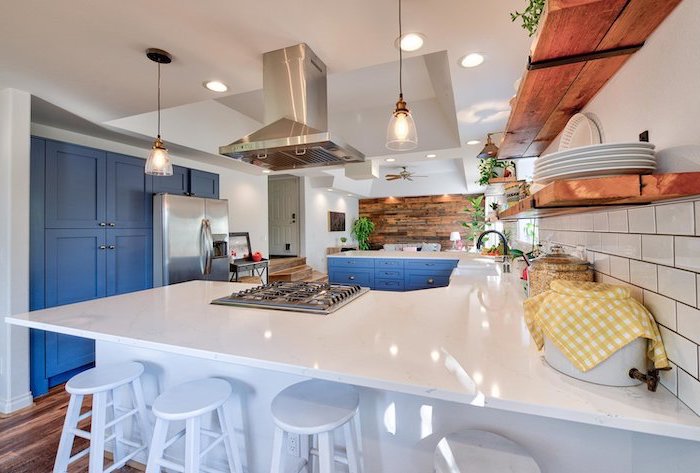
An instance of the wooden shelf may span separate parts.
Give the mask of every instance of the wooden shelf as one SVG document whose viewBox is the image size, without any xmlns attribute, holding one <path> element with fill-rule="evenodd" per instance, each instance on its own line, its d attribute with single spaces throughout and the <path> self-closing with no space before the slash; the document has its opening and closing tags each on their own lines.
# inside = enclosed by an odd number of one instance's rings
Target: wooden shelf
<svg viewBox="0 0 700 473">
<path fill-rule="evenodd" d="M 511 176 L 507 177 L 498 177 L 489 179 L 489 184 L 506 183 L 517 182 L 517 180 L 516 176 Z"/>
<path fill-rule="evenodd" d="M 647 38 L 682 0 L 548 0 L 546 10 L 541 19 L 537 34 L 532 44 L 528 68 L 522 78 L 506 129 L 505 139 L 500 146 L 499 159 L 511 159 L 539 156 L 563 129 L 571 116 L 580 111 L 643 43 Z"/>
<path fill-rule="evenodd" d="M 700 172 L 686 173 L 657 174 L 645 175 L 627 175 L 587 179 L 555 181 L 527 198 L 499 213 L 499 219 L 507 220 L 586 212 L 613 205 L 624 205 L 645 204 L 658 201 L 700 195 Z"/>
</svg>

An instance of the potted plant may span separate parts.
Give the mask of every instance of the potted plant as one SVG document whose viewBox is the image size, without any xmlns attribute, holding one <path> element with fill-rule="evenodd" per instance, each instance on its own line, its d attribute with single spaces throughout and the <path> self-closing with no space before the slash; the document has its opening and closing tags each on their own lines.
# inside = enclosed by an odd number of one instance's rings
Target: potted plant
<svg viewBox="0 0 700 473">
<path fill-rule="evenodd" d="M 480 196 L 471 197 L 467 199 L 469 206 L 464 210 L 470 213 L 470 220 L 460 224 L 468 230 L 467 239 L 473 246 L 478 236 L 486 229 L 486 224 L 484 202 L 484 195 L 478 195 Z"/>
<path fill-rule="evenodd" d="M 528 4 L 524 10 L 520 12 L 516 10 L 515 12 L 510 12 L 511 20 L 516 21 L 519 17 L 521 20 L 521 27 L 529 32 L 529 36 L 533 36 L 537 30 L 539 21 L 545 9 L 546 0 L 528 0 Z"/>
<path fill-rule="evenodd" d="M 340 240 L 341 246 L 345 247 L 343 246 L 345 246 L 347 241 L 347 237 L 343 237 L 345 236 L 341 237 L 340 236 Z"/>
<path fill-rule="evenodd" d="M 478 169 L 479 171 L 479 180 L 476 182 L 481 185 L 488 185 L 490 180 L 497 177 L 510 177 L 514 175 L 515 167 L 515 163 L 512 161 L 500 160 L 494 157 L 479 159 Z"/>
<path fill-rule="evenodd" d="M 352 234 L 358 242 L 358 248 L 361 250 L 370 250 L 369 241 L 369 237 L 375 228 L 375 224 L 367 217 L 360 217 L 355 220 L 352 226 Z"/>
<path fill-rule="evenodd" d="M 498 216 L 499 206 L 498 202 L 492 202 L 489 206 L 491 210 L 489 213 L 487 217 L 487 221 L 492 222 L 494 222 L 498 220 Z"/>
</svg>

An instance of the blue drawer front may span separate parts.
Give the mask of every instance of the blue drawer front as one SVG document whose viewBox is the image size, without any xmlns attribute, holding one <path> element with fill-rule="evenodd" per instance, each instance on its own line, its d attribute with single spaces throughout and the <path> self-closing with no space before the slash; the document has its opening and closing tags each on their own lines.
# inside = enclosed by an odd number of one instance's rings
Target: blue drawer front
<svg viewBox="0 0 700 473">
<path fill-rule="evenodd" d="M 404 279 L 375 279 L 374 289 L 378 290 L 393 291 L 404 291 Z"/>
<path fill-rule="evenodd" d="M 423 273 L 407 273 L 405 280 L 405 289 L 408 290 L 423 289 L 437 287 L 445 287 L 449 285 L 449 275 L 439 275 Z"/>
<path fill-rule="evenodd" d="M 329 282 L 336 284 L 349 284 L 358 285 L 366 287 L 373 287 L 374 277 L 373 272 L 369 270 L 332 270 L 329 275 Z"/>
<path fill-rule="evenodd" d="M 455 260 L 440 260 L 436 259 L 428 260 L 422 260 L 414 259 L 412 260 L 407 260 L 405 263 L 405 267 L 407 270 L 410 269 L 427 270 L 431 272 L 435 270 L 450 271 L 456 267 L 459 261 Z"/>
<path fill-rule="evenodd" d="M 394 279 L 403 279 L 404 275 L 403 269 L 375 269 L 375 278 Z"/>
<path fill-rule="evenodd" d="M 404 260 L 396 258 L 392 259 L 375 259 L 375 268 L 404 268 Z"/>
<path fill-rule="evenodd" d="M 374 268 L 374 259 L 370 258 L 346 257 L 328 257 L 328 264 L 329 268 Z"/>
</svg>

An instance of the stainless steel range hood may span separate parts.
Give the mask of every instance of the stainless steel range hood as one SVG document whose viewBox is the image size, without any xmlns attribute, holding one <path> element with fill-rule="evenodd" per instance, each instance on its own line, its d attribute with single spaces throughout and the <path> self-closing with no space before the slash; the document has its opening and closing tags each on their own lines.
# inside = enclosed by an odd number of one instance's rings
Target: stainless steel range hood
<svg viewBox="0 0 700 473">
<path fill-rule="evenodd" d="M 220 154 L 272 170 L 284 170 L 334 165 L 364 161 L 364 155 L 327 130 L 327 99 L 326 66 L 305 43 L 263 54 L 264 119 L 267 126 L 228 145 L 219 147 Z"/>
</svg>

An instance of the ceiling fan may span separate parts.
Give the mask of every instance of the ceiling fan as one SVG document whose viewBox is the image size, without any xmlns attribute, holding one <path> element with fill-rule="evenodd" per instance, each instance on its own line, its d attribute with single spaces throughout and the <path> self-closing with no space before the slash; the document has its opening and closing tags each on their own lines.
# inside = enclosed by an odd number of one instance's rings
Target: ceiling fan
<svg viewBox="0 0 700 473">
<path fill-rule="evenodd" d="M 415 173 L 407 171 L 406 167 L 403 166 L 401 171 L 397 174 L 386 174 L 384 178 L 388 181 L 398 180 L 401 179 L 405 180 L 412 181 L 414 177 L 426 177 L 428 176 L 416 175 Z"/>
</svg>

